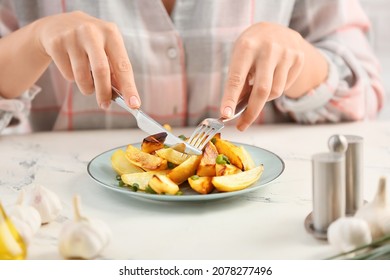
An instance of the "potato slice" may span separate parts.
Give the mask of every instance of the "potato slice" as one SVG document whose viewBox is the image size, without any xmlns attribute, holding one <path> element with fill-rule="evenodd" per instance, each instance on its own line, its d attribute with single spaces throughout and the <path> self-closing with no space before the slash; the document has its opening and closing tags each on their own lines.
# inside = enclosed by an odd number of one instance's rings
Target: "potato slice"
<svg viewBox="0 0 390 280">
<path fill-rule="evenodd" d="M 188 178 L 188 181 L 191 188 L 197 192 L 201 194 L 207 194 L 211 192 L 214 188 L 214 187 L 212 184 L 212 177 L 200 177 L 196 175 Z"/>
<path fill-rule="evenodd" d="M 226 140 L 216 138 L 215 141 L 215 145 L 217 149 L 219 154 L 223 154 L 227 156 L 231 164 L 235 165 L 237 167 L 242 170 L 244 170 L 244 167 L 243 160 L 245 160 L 245 157 L 242 150 L 237 146 L 230 142 Z"/>
<path fill-rule="evenodd" d="M 172 163 L 176 165 L 180 165 L 182 163 L 187 159 L 187 155 L 184 154 L 172 148 L 164 148 L 166 149 L 161 149 L 156 151 L 156 155 L 157 155 L 162 158 L 167 160 L 167 161 Z"/>
<path fill-rule="evenodd" d="M 168 170 L 163 170 L 159 171 L 151 171 L 135 173 L 127 174 L 123 174 L 121 177 L 122 181 L 126 184 L 130 186 L 131 186 L 135 183 L 139 185 L 138 186 L 139 190 L 144 191 L 147 186 L 148 186 L 149 182 L 154 175 L 166 175 L 168 172 Z"/>
<path fill-rule="evenodd" d="M 149 186 L 158 194 L 168 194 L 173 195 L 177 194 L 179 190 L 179 186 L 169 178 L 165 175 L 161 175 L 155 174 L 151 179 L 149 182 Z"/>
<path fill-rule="evenodd" d="M 216 176 L 223 176 L 235 174 L 242 172 L 242 170 L 235 166 L 230 164 L 216 164 L 215 166 Z"/>
<path fill-rule="evenodd" d="M 215 167 L 216 163 L 216 159 L 218 155 L 218 152 L 215 146 L 212 142 L 208 142 L 205 147 L 203 153 L 202 158 L 199 165 L 197 169 L 197 175 L 203 177 L 212 177 L 216 175 L 216 169 Z"/>
<path fill-rule="evenodd" d="M 251 156 L 243 146 L 238 147 L 241 149 L 243 157 L 242 160 L 243 165 L 244 169 L 244 170 L 248 170 L 252 169 L 256 167 L 255 163 Z"/>
<path fill-rule="evenodd" d="M 183 162 L 183 163 L 177 166 L 173 169 L 171 171 L 167 176 L 174 182 L 179 185 L 187 180 L 190 176 L 194 175 L 201 159 L 201 156 L 193 155 L 189 157 Z"/>
<path fill-rule="evenodd" d="M 166 160 L 159 157 L 142 151 L 135 147 L 131 145 L 128 145 L 126 151 L 126 157 L 131 163 L 144 169 L 149 171 L 158 170 L 162 170 L 167 169 L 167 162 Z"/>
<path fill-rule="evenodd" d="M 260 178 L 262 173 L 264 169 L 263 165 L 260 165 L 250 170 L 235 174 L 231 175 L 223 176 L 217 176 L 212 178 L 212 183 L 218 191 L 227 192 L 236 191 L 244 189 L 256 182 Z"/>
<path fill-rule="evenodd" d="M 126 154 L 124 150 L 118 149 L 112 154 L 111 159 L 111 163 L 113 168 L 115 172 L 119 175 L 130 173 L 143 172 L 143 169 L 133 164 L 126 158 Z"/>
<path fill-rule="evenodd" d="M 143 141 L 141 145 L 141 150 L 146 153 L 152 153 L 159 149 L 163 148 L 164 147 L 164 143 L 167 136 L 167 134 L 166 132 L 162 132 L 152 135 L 151 135 L 143 139 Z"/>
</svg>

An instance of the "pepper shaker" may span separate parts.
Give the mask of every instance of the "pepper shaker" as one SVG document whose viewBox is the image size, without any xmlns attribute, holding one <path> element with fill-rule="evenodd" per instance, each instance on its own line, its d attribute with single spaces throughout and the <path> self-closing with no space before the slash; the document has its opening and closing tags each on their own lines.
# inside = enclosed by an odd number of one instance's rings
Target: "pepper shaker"
<svg viewBox="0 0 390 280">
<path fill-rule="evenodd" d="M 359 136 L 353 135 L 334 135 L 330 137 L 328 144 L 331 151 L 336 152 L 345 153 L 346 175 L 346 215 L 354 215 L 358 208 L 362 206 L 364 201 L 363 198 L 363 174 L 364 170 L 363 165 L 363 138 Z"/>
</svg>

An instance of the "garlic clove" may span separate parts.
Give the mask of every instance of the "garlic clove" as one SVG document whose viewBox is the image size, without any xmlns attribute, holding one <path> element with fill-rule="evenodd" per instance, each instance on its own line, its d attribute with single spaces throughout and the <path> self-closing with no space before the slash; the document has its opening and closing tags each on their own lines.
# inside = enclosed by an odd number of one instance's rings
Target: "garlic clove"
<svg viewBox="0 0 390 280">
<path fill-rule="evenodd" d="M 332 223 L 329 227 L 327 233 L 328 242 L 334 247 L 338 250 L 342 252 L 347 252 L 354 249 L 358 247 L 369 243 L 372 241 L 371 232 L 368 223 L 364 220 L 359 218 L 353 217 L 341 217 Z"/>
<path fill-rule="evenodd" d="M 37 210 L 34 208 L 30 206 L 23 206 L 17 205 L 13 207 L 12 207 L 9 212 L 9 218 L 14 222 L 15 226 L 18 230 L 25 231 L 27 226 L 29 233 L 30 231 L 32 236 L 33 235 L 38 231 L 41 225 L 41 217 Z M 25 235 L 21 232 L 20 232 L 23 237 Z"/>
<path fill-rule="evenodd" d="M 386 180 L 383 176 L 379 182 L 378 190 L 373 200 L 369 203 L 365 204 L 357 210 L 354 216 L 358 218 L 364 219 L 368 224 L 370 228 L 372 237 L 374 240 L 379 238 L 384 235 L 383 221 L 390 219 L 390 212 L 388 207 L 386 203 Z"/>
<path fill-rule="evenodd" d="M 92 259 L 97 257 L 108 244 L 112 233 L 103 221 L 95 219 L 88 219 L 80 214 L 80 200 L 78 196 L 75 196 L 73 200 L 75 219 L 64 224 L 59 236 L 59 251 L 64 258 L 71 259 Z"/>
<path fill-rule="evenodd" d="M 42 186 L 38 185 L 33 189 L 32 194 L 31 206 L 35 208 L 39 212 L 41 219 L 42 225 L 50 222 L 57 218 L 60 213 L 62 209 L 62 205 L 60 200 L 57 194 L 46 188 Z"/>
<path fill-rule="evenodd" d="M 41 225 L 41 217 L 38 211 L 34 207 L 30 206 L 24 204 L 25 191 L 22 189 L 18 197 L 16 204 L 9 208 L 7 210 L 8 217 L 11 219 L 14 225 L 26 243 L 28 243 L 39 229 Z"/>
<path fill-rule="evenodd" d="M 26 245 L 28 245 L 32 239 L 35 233 L 31 227 L 23 220 L 11 216 L 8 218 L 10 218 L 14 226 Z"/>
</svg>

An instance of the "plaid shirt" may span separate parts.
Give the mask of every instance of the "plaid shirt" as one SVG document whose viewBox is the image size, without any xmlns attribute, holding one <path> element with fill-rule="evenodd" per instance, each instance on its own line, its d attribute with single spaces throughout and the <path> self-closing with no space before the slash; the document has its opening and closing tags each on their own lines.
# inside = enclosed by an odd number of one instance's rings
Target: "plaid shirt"
<svg viewBox="0 0 390 280">
<path fill-rule="evenodd" d="M 59 13 L 80 10 L 99 18 L 116 23 L 122 34 L 134 72 L 136 85 L 141 97 L 143 110 L 161 123 L 167 123 L 173 126 L 197 125 L 203 118 L 219 116 L 219 107 L 228 70 L 229 62 L 234 42 L 243 31 L 254 23 L 263 21 L 276 22 L 296 30 L 324 54 L 329 64 L 329 73 L 325 82 L 298 99 L 290 99 L 284 96 L 267 104 L 256 122 L 263 123 L 290 121 L 309 123 L 349 121 L 374 118 L 382 106 L 384 93 L 379 76 L 379 66 L 366 38 L 369 22 L 357 0 L 295 0 L 240 0 L 177 0 L 170 18 L 160 0 L 119 0 L 112 1 L 88 0 L 0 0 L 0 37 L 41 17 Z M 0 129 L 6 128 L 12 117 L 25 118 L 21 131 L 63 130 L 136 127 L 135 119 L 113 103 L 108 111 L 99 110 L 94 96 L 83 96 L 75 84 L 64 80 L 55 65 L 51 65 L 38 82 L 17 100 L 0 100 Z"/>
</svg>

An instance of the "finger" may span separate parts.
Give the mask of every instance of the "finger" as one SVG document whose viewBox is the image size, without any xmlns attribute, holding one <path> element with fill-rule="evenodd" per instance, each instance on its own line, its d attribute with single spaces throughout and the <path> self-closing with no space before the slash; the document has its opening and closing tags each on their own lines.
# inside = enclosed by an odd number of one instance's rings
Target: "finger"
<svg viewBox="0 0 390 280">
<path fill-rule="evenodd" d="M 285 89 L 286 90 L 288 90 L 296 80 L 302 71 L 304 64 L 304 56 L 302 55 L 298 55 L 289 70 L 286 82 Z"/>
<path fill-rule="evenodd" d="M 273 75 L 275 71 L 275 63 L 273 59 L 269 59 L 265 64 L 258 63 L 256 68 L 254 84 L 252 89 L 247 108 L 244 112 L 240 118 L 237 123 L 237 128 L 242 131 L 248 128 L 256 119 L 259 115 L 268 99 L 271 91 L 273 80 Z"/>
<path fill-rule="evenodd" d="M 273 80 L 272 82 L 272 86 L 269 97 L 268 96 L 268 101 L 274 100 L 282 95 L 285 89 L 286 83 L 291 65 L 290 64 L 282 63 L 277 66 L 274 72 Z"/>
<path fill-rule="evenodd" d="M 78 48 L 74 48 L 69 50 L 69 55 L 71 63 L 73 73 L 75 81 L 77 85 L 82 93 L 88 95 L 94 93 L 94 82 L 91 75 L 90 68 L 89 60 L 87 54 L 83 50 Z"/>
<path fill-rule="evenodd" d="M 54 60 L 53 61 L 61 73 L 64 78 L 69 81 L 74 81 L 73 71 L 68 53 L 65 50 L 53 52 L 50 57 Z"/>
<path fill-rule="evenodd" d="M 90 67 L 93 76 L 93 80 L 95 89 L 97 102 L 102 109 L 108 109 L 110 105 L 112 96 L 111 91 L 111 87 L 110 68 L 109 64 L 108 59 L 104 50 L 103 45 L 97 44 L 92 44 L 86 48 L 87 54 L 89 59 Z"/>
<path fill-rule="evenodd" d="M 116 85 L 121 92 L 127 104 L 132 108 L 139 108 L 141 103 L 137 89 L 135 84 L 133 70 L 125 48 L 123 40 L 121 36 L 118 31 L 113 31 L 114 33 L 106 43 L 105 50 L 107 54 L 110 64 L 112 71 L 112 75 L 115 79 Z"/>
<path fill-rule="evenodd" d="M 220 109 L 221 115 L 226 118 L 230 117 L 233 113 L 235 109 L 239 97 L 243 91 L 244 85 L 247 78 L 249 72 L 253 64 L 254 60 L 254 54 L 247 48 L 246 48 L 241 44 L 237 44 L 233 51 L 226 83 L 223 97 Z"/>
</svg>

